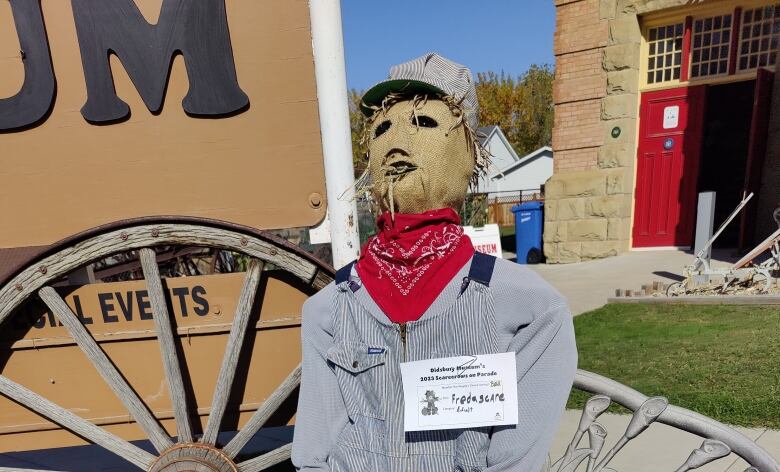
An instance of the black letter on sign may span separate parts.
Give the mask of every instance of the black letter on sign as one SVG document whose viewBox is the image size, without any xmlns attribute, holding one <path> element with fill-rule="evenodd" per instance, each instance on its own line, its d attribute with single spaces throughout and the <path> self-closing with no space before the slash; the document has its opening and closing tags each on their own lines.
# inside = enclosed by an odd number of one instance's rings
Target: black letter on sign
<svg viewBox="0 0 780 472">
<path fill-rule="evenodd" d="M 144 320 L 148 320 L 153 319 L 152 312 L 148 311 L 151 307 L 150 301 L 148 299 L 148 290 L 142 290 L 136 292 L 137 305 L 139 309 L 140 319 Z"/>
<path fill-rule="evenodd" d="M 182 315 L 184 317 L 188 316 L 187 307 L 185 297 L 189 294 L 189 290 L 186 286 L 181 288 L 173 288 L 171 293 L 179 298 Z"/>
<path fill-rule="evenodd" d="M 125 118 L 129 113 L 129 106 L 116 96 L 109 60 L 110 52 L 117 55 L 149 110 L 154 113 L 161 111 L 173 54 L 180 52 L 184 56 L 190 87 L 183 101 L 185 111 L 194 115 L 221 115 L 237 112 L 248 105 L 248 98 L 238 85 L 228 29 L 224 0 L 164 0 L 157 26 L 146 22 L 133 0 L 72 0 L 72 3 L 88 94 L 87 102 L 80 112 L 90 122 L 107 122 Z"/>
<path fill-rule="evenodd" d="M 202 296 L 206 295 L 206 291 L 204 287 L 198 285 L 192 288 L 191 295 L 194 302 L 199 305 L 194 308 L 195 313 L 200 316 L 206 316 L 209 312 L 209 304 L 207 299 Z"/>
<path fill-rule="evenodd" d="M 55 92 L 55 83 L 47 37 L 38 0 L 11 0 L 10 3 L 19 40 L 25 76 L 21 90 L 12 97 L 0 99 L 0 130 L 10 130 L 18 128 L 22 128 L 35 123 L 46 115 L 52 105 Z"/>
<path fill-rule="evenodd" d="M 114 309 L 114 305 L 109 301 L 113 299 L 113 293 L 98 293 L 98 297 L 102 315 L 103 319 L 105 323 L 109 323 L 118 322 L 118 317 L 110 314 Z"/>
</svg>

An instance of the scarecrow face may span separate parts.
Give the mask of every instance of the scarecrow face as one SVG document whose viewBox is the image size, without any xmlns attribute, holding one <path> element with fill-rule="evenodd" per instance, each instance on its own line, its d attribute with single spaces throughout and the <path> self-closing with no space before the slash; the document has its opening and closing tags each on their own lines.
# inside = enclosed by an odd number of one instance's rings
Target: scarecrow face
<svg viewBox="0 0 780 472">
<path fill-rule="evenodd" d="M 464 127 L 453 114 L 448 105 L 440 100 L 432 99 L 415 102 L 411 99 L 395 103 L 386 112 L 378 114 L 370 129 L 369 156 L 369 172 L 372 180 L 374 197 L 380 204 L 381 209 L 404 213 L 417 213 L 440 208 L 449 207 L 457 210 L 462 205 L 475 164 L 473 155 L 468 144 Z"/>
</svg>

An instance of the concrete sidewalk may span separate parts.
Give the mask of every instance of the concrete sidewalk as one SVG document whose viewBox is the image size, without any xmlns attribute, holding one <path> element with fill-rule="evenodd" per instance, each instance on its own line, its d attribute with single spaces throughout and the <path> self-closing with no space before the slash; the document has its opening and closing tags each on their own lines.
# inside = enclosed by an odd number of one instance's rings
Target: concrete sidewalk
<svg viewBox="0 0 780 472">
<path fill-rule="evenodd" d="M 617 288 L 638 289 L 644 284 L 659 280 L 670 283 L 681 279 L 684 267 L 692 262 L 695 257 L 690 252 L 671 250 L 658 251 L 632 251 L 616 257 L 579 263 L 560 265 L 533 265 L 529 266 L 559 290 L 568 300 L 573 316 L 604 306 L 609 297 L 613 297 Z M 659 424 L 654 424 L 645 432 L 626 446 L 611 463 L 611 468 L 621 472 L 652 472 L 676 470 L 687 458 L 690 453 L 701 445 L 702 439 L 692 434 Z M 562 457 L 579 423 L 581 411 L 567 410 L 551 451 L 551 457 L 554 461 Z M 745 428 L 735 427 L 735 429 L 763 447 L 776 458 L 780 458 L 780 432 L 761 428 Z M 608 450 L 622 434 L 631 418 L 627 415 L 604 414 L 598 420 L 609 432 L 604 450 Z M 696 470 L 708 472 L 742 472 L 749 466 L 735 454 Z M 712 266 L 725 266 L 737 259 L 729 251 L 715 251 Z M 587 448 L 587 438 L 579 446 Z"/>
<path fill-rule="evenodd" d="M 695 259 L 691 252 L 675 250 L 664 250 L 660 251 L 630 251 L 615 257 L 571 264 L 528 265 L 554 286 L 567 298 L 573 315 L 577 315 L 603 306 L 609 297 L 614 297 L 616 288 L 639 290 L 642 285 L 658 280 L 668 283 L 681 280 L 684 267 L 690 264 Z M 712 266 L 717 267 L 726 266 L 737 259 L 728 250 L 714 252 Z"/>
</svg>

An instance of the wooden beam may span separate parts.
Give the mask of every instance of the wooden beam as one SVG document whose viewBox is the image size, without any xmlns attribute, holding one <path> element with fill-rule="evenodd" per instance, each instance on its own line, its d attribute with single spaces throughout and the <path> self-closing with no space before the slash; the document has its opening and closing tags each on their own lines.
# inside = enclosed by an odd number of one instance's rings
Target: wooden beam
<svg viewBox="0 0 780 472">
<path fill-rule="evenodd" d="M 223 448 L 223 452 L 231 458 L 235 458 L 248 441 L 259 431 L 268 419 L 300 384 L 301 372 L 300 363 L 273 393 L 257 410 L 249 420 L 233 439 Z"/>
<path fill-rule="evenodd" d="M 46 418 L 72 432 L 134 464 L 142 469 L 147 470 L 155 459 L 153 455 L 93 424 L 5 377 L 0 374 L 0 393 L 28 409 Z"/>
<path fill-rule="evenodd" d="M 739 41 L 741 33 L 741 28 L 742 8 L 738 6 L 734 9 L 732 21 L 732 26 L 730 42 L 729 56 L 728 75 L 732 75 L 736 73 L 738 59 L 739 55 L 738 51 L 739 47 Z"/>
<path fill-rule="evenodd" d="M 291 457 L 292 443 L 280 447 L 262 455 L 238 464 L 239 472 L 259 472 L 288 459 Z"/>
<path fill-rule="evenodd" d="M 693 16 L 686 16 L 684 24 L 683 43 L 681 55 L 681 68 L 680 81 L 684 82 L 689 80 L 689 69 L 691 61 L 692 26 Z"/>
<path fill-rule="evenodd" d="M 211 409 L 206 428 L 201 439 L 203 443 L 214 445 L 216 441 L 232 387 L 238 361 L 258 287 L 264 263 L 254 258 L 250 264 L 245 276 L 243 285 L 237 305 L 233 323 L 226 347 L 214 392 Z"/>
<path fill-rule="evenodd" d="M 192 442 L 192 434 L 187 407 L 183 381 L 180 364 L 172 328 L 172 321 L 169 315 L 157 264 L 154 249 L 144 248 L 138 251 L 147 285 L 152 308 L 153 317 L 157 331 L 164 367 L 177 427 L 177 435 L 180 442 Z"/>
<path fill-rule="evenodd" d="M 62 322 L 78 345 L 105 381 L 114 392 L 134 419 L 142 428 L 159 453 L 173 445 L 172 441 L 152 415 L 146 406 L 127 382 L 67 304 L 53 288 L 45 287 L 38 291 L 40 297 L 56 317 Z"/>
</svg>

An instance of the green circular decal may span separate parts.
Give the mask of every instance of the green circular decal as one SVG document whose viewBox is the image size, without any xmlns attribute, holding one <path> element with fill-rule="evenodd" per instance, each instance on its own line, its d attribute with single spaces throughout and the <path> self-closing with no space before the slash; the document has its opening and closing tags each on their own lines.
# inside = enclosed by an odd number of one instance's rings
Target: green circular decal
<svg viewBox="0 0 780 472">
<path fill-rule="evenodd" d="M 617 127 L 612 128 L 611 132 L 611 136 L 614 138 L 618 138 L 620 136 L 621 132 L 621 128 L 616 126 Z"/>
</svg>

